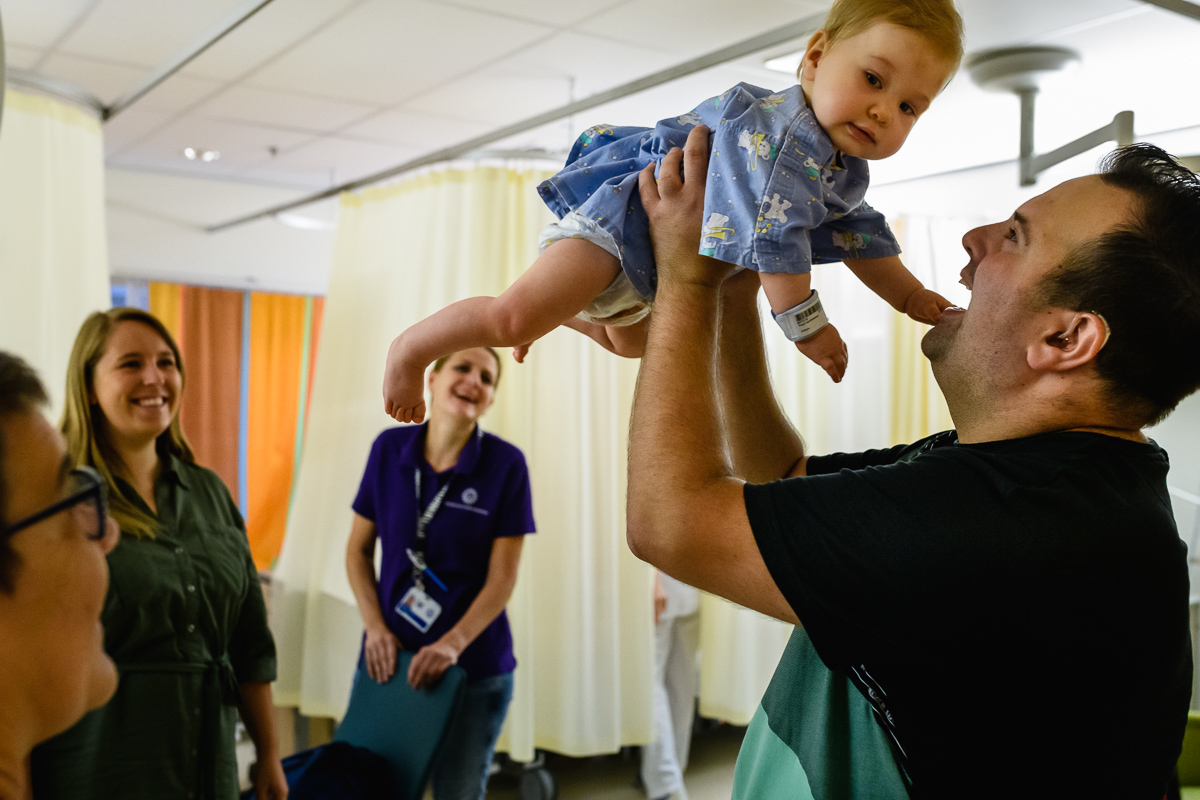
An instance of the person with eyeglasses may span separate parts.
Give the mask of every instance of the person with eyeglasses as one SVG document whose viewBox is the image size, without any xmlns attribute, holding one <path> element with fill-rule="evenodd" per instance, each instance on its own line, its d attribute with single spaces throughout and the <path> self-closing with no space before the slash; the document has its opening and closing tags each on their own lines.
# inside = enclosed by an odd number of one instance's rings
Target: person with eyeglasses
<svg viewBox="0 0 1200 800">
<path fill-rule="evenodd" d="M 267 624 L 265 604 L 240 513 L 223 482 L 214 472 L 197 465 L 180 425 L 179 408 L 186 382 L 179 348 L 158 318 L 137 309 L 118 308 L 89 315 L 77 336 L 68 366 L 63 428 L 71 465 L 92 470 L 107 492 L 109 512 L 120 526 L 122 545 L 107 558 L 111 579 L 103 606 L 104 644 L 121 677 L 114 698 L 60 735 L 35 748 L 31 761 L 33 796 L 39 800 L 234 800 L 239 794 L 234 732 L 239 710 L 257 750 L 256 796 L 265 800 L 282 800 L 288 795 L 274 728 L 270 683 L 275 679 L 275 646 Z"/>
<path fill-rule="evenodd" d="M 0 351 L 0 798 L 29 798 L 28 756 L 34 745 L 70 727 L 87 711 L 98 707 L 111 698 L 118 680 L 112 660 L 104 653 L 100 614 L 109 578 L 104 556 L 117 544 L 117 526 L 105 513 L 105 485 L 91 469 L 70 469 L 64 439 L 40 413 L 48 400 L 43 386 L 31 368 L 19 358 Z"/>
</svg>

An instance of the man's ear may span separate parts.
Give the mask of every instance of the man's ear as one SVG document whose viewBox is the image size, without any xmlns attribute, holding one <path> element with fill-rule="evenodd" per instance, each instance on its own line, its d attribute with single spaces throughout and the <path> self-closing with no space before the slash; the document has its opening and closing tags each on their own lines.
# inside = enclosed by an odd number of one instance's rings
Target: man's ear
<svg viewBox="0 0 1200 800">
<path fill-rule="evenodd" d="M 1078 312 L 1062 310 L 1053 314 L 1049 320 L 1049 325 L 1037 342 L 1030 346 L 1027 355 L 1028 365 L 1034 370 L 1064 372 L 1082 366 L 1094 360 L 1106 343 L 1110 332 L 1106 322 L 1101 315 L 1090 312 Z"/>
<path fill-rule="evenodd" d="M 828 38 L 825 29 L 819 29 L 810 39 L 801 62 L 799 77 L 802 83 L 811 83 L 814 77 L 814 72 L 820 61 L 828 50 Z"/>
</svg>

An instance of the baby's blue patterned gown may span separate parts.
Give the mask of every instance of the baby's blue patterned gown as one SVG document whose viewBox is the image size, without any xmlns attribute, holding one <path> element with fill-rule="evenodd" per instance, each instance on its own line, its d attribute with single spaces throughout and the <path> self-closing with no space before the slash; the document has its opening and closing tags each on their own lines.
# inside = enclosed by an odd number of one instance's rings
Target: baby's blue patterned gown
<svg viewBox="0 0 1200 800">
<path fill-rule="evenodd" d="M 654 128 L 594 126 L 583 133 L 574 145 L 563 170 L 537 187 L 544 201 L 562 221 L 542 236 L 542 247 L 560 238 L 586 238 L 619 255 L 624 275 L 640 297 L 652 301 L 657 285 L 647 218 L 640 201 L 637 180 L 643 167 L 660 161 L 672 147 L 683 146 L 690 129 L 705 123 L 712 132 L 700 253 L 766 273 L 807 273 L 812 264 L 895 255 L 901 251 L 883 216 L 863 201 L 869 178 L 866 160 L 839 154 L 809 108 L 799 85 L 777 93 L 741 83 L 684 115 L 660 121 Z"/>
</svg>

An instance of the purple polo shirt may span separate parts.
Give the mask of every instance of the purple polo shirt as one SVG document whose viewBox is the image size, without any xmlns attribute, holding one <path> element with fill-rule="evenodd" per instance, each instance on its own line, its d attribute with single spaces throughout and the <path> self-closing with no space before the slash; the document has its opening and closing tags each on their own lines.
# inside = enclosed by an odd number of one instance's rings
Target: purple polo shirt
<svg viewBox="0 0 1200 800">
<path fill-rule="evenodd" d="M 525 535 L 535 531 L 528 474 L 524 456 L 517 447 L 476 427 L 454 467 L 436 474 L 423 456 L 427 424 L 387 428 L 374 442 L 353 508 L 356 513 L 376 523 L 383 556 L 377 590 L 385 622 L 406 649 L 414 651 L 436 641 L 459 621 L 485 584 L 493 541 L 498 538 Z M 443 607 L 440 616 L 424 634 L 394 611 L 398 603 L 413 583 L 412 565 L 405 548 L 415 548 L 417 518 L 447 481 L 452 482 L 439 511 L 427 527 L 426 561 L 429 568 L 447 587 L 446 591 L 426 577 L 424 590 Z M 461 653 L 458 662 L 472 681 L 514 670 L 511 631 L 504 611 Z M 420 510 L 415 503 L 415 473 L 420 469 L 422 496 Z"/>
</svg>

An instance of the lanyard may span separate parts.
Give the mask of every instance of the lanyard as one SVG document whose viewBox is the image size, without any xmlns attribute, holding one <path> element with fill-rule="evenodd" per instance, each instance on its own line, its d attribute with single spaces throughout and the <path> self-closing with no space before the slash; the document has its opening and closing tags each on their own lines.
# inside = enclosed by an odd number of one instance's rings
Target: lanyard
<svg viewBox="0 0 1200 800">
<path fill-rule="evenodd" d="M 427 527 L 439 510 L 453 480 L 452 476 L 439 491 L 424 511 L 418 514 L 416 525 L 416 536 L 415 551 L 410 553 L 410 558 L 413 564 L 413 577 L 414 583 L 419 590 L 425 592 L 424 575 L 427 571 L 425 559 L 426 549 Z M 418 466 L 414 472 L 414 476 L 416 503 L 416 509 L 420 510 L 421 498 L 421 472 Z M 430 573 L 431 577 L 445 589 L 445 585 Z"/>
</svg>

